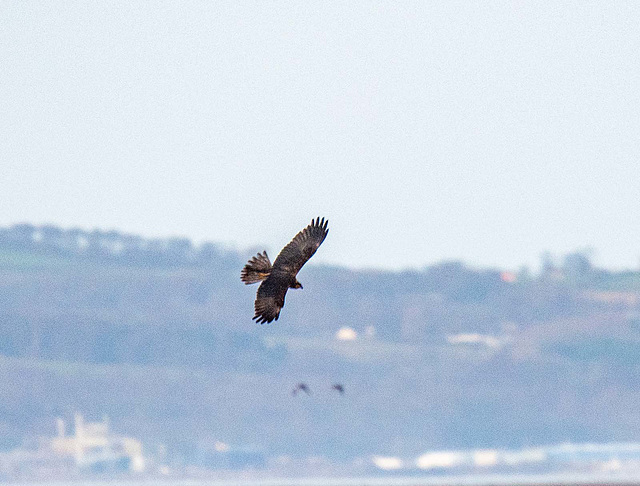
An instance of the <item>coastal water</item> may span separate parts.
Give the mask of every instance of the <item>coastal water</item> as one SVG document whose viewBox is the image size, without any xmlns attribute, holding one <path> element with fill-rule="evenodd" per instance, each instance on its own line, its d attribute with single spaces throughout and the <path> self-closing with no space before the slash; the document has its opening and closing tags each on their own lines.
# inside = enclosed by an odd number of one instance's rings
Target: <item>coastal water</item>
<svg viewBox="0 0 640 486">
<path fill-rule="evenodd" d="M 195 479 L 173 480 L 156 479 L 138 480 L 116 480 L 68 481 L 0 483 L 1 485 L 32 486 L 556 486 L 573 486 L 640 485 L 640 471 L 636 473 L 614 473 L 580 474 L 568 473 L 528 475 L 479 475 L 412 477 L 378 477 L 332 478 L 313 477 L 309 478 L 251 478 L 218 480 L 214 479 Z"/>
</svg>

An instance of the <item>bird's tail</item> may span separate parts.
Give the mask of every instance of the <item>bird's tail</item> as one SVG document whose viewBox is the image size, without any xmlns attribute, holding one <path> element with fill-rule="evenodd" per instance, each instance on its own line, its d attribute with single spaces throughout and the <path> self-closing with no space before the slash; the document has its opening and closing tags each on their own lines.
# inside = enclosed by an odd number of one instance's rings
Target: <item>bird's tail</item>
<svg viewBox="0 0 640 486">
<path fill-rule="evenodd" d="M 254 257 L 250 259 L 241 272 L 241 280 L 247 285 L 259 282 L 266 279 L 270 275 L 272 268 L 271 263 L 267 255 L 266 251 L 258 254 Z"/>
</svg>

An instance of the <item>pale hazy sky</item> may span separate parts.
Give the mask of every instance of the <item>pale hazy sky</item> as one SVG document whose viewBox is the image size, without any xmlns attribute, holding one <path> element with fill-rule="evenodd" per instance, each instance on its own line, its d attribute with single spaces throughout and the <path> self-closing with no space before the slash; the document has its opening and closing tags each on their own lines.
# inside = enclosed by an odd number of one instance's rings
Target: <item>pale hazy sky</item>
<svg viewBox="0 0 640 486">
<path fill-rule="evenodd" d="M 313 261 L 358 267 L 417 268 L 446 259 L 461 259 L 474 266 L 537 267 L 541 252 L 562 253 L 591 246 L 597 265 L 636 269 L 640 260 L 640 1 L 371 2 L 47 1 L 0 1 L 0 226 L 23 222 L 119 230 L 149 236 L 179 236 L 221 242 L 238 248 L 265 247 L 273 255 L 316 215 L 329 217 L 331 233 Z"/>
</svg>

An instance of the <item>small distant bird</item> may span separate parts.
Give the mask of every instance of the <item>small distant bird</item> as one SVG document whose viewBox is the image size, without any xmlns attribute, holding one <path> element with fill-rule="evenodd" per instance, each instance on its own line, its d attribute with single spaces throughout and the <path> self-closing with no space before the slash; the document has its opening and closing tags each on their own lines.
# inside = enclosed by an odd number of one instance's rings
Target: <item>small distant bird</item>
<svg viewBox="0 0 640 486">
<path fill-rule="evenodd" d="M 312 394 L 308 386 L 304 383 L 300 383 L 296 385 L 292 391 L 292 395 L 296 396 L 299 391 L 303 391 L 308 395 Z"/>
<path fill-rule="evenodd" d="M 339 384 L 333 384 L 331 388 L 338 391 L 342 396 L 344 393 L 344 389 L 343 385 Z"/>
<path fill-rule="evenodd" d="M 328 234 L 328 220 L 318 218 L 295 236 L 290 243 L 283 248 L 272 265 L 265 251 L 250 259 L 241 272 L 241 279 L 246 285 L 262 282 L 258 289 L 255 304 L 255 315 L 252 319 L 261 324 L 268 323 L 278 319 L 285 302 L 285 296 L 289 288 L 302 289 L 302 285 L 296 278 L 297 274 L 305 263 L 313 256 Z"/>
</svg>

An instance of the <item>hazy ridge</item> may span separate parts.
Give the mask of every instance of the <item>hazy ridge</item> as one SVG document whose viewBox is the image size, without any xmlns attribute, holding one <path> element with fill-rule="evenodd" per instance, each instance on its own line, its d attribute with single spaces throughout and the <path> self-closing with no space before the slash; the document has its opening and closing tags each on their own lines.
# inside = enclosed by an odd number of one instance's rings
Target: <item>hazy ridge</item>
<svg viewBox="0 0 640 486">
<path fill-rule="evenodd" d="M 573 253 L 556 262 L 546 256 L 540 273 L 469 268 L 460 262 L 448 262 L 409 272 L 358 271 L 309 265 L 299 274 L 305 290 L 290 292 L 279 322 L 261 327 L 251 321 L 255 286 L 244 287 L 238 276 L 247 256 L 210 243 L 196 246 L 186 239 L 146 240 L 134 235 L 23 224 L 0 230 L 0 427 L 4 449 L 10 449 L 29 437 L 53 431 L 54 417 L 70 418 L 76 410 L 96 419 L 108 414 L 113 429 L 141 438 L 150 451 L 162 443 L 175 461 L 188 461 L 215 441 L 259 449 L 268 455 L 320 455 L 339 460 L 358 454 L 417 454 L 425 450 L 462 447 L 516 447 L 565 441 L 630 441 L 638 438 L 640 405 L 640 273 L 594 269 L 585 253 Z M 309 383 L 313 396 L 292 397 L 289 390 L 300 380 Z M 338 340 L 335 333 L 346 326 L 356 332 L 356 340 Z M 329 389 L 333 382 L 343 383 L 347 392 L 342 398 Z"/>
</svg>

